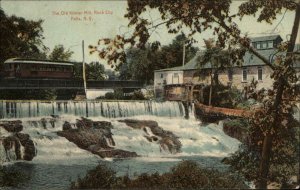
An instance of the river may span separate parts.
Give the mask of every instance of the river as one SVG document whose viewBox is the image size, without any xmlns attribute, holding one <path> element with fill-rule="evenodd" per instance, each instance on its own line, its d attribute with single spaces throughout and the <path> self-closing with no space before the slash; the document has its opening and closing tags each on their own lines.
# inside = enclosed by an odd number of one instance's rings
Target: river
<svg viewBox="0 0 300 190">
<path fill-rule="evenodd" d="M 143 172 L 152 173 L 157 171 L 161 173 L 165 172 L 182 160 L 194 160 L 204 167 L 220 169 L 226 169 L 226 166 L 219 161 L 237 150 L 240 142 L 224 134 L 222 127 L 222 123 L 216 124 L 203 124 L 194 118 L 193 110 L 190 110 L 190 119 L 184 119 L 185 113 L 182 103 L 176 102 L 132 101 L 128 102 L 118 101 L 86 101 L 76 102 L 72 101 L 62 102 L 58 101 L 52 102 L 44 102 L 28 101 L 16 102 L 2 101 L 0 104 L 0 116 L 1 120 L 13 120 L 20 119 L 24 127 L 22 132 L 30 135 L 36 146 L 37 150 L 37 156 L 31 161 L 9 161 L 5 160 L 4 151 L 0 149 L 0 156 L 1 164 L 5 167 L 25 172 L 28 177 L 28 179 L 18 185 L 17 189 L 67 189 L 72 181 L 76 180 L 78 176 L 84 176 L 88 170 L 92 169 L 100 163 L 104 163 L 116 170 L 118 175 L 128 174 L 132 176 Z M 116 148 L 135 152 L 142 157 L 126 159 L 102 159 L 98 156 L 79 148 L 74 144 L 62 137 L 57 136 L 56 132 L 62 130 L 62 125 L 64 121 L 75 122 L 75 120 L 82 116 L 87 117 L 95 121 L 110 121 L 114 128 L 112 129 L 113 137 L 116 143 Z M 150 143 L 143 135 L 143 130 L 135 130 L 125 126 L 125 124 L 117 121 L 121 118 L 126 118 L 142 120 L 154 120 L 165 130 L 171 131 L 178 136 L 182 144 L 182 148 L 180 153 L 174 154 L 161 150 L 158 144 Z M 49 122 L 45 123 L 41 122 L 42 118 L 50 119 L 55 115 L 60 117 L 54 122 Z M 4 129 L 0 129 L 1 137 L 10 135 Z M 14 158 L 13 152 L 11 157 Z"/>
</svg>

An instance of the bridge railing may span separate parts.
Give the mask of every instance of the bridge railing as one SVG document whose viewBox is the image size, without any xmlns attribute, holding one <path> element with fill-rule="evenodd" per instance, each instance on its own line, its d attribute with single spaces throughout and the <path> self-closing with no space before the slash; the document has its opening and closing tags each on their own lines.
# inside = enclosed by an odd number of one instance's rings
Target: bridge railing
<svg viewBox="0 0 300 190">
<path fill-rule="evenodd" d="M 47 89 L 51 88 L 58 89 L 83 89 L 84 85 L 82 80 L 77 80 L 55 79 L 3 79 L 5 80 L 0 80 L 0 89 Z M 119 81 L 87 81 L 87 89 L 92 88 L 96 89 L 103 88 L 142 88 L 143 84 L 139 81 L 123 81 L 117 80 Z"/>
<path fill-rule="evenodd" d="M 4 80 L 0 80 L 0 89 L 37 89 L 56 88 L 64 88 L 68 89 L 73 88 L 79 89 L 77 88 L 83 88 L 83 82 L 78 80 L 70 80 L 50 79 L 6 79 Z"/>
</svg>

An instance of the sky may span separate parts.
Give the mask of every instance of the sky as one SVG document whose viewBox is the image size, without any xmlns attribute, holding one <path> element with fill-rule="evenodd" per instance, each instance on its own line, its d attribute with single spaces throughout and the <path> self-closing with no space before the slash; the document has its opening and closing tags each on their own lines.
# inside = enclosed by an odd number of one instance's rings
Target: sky
<svg viewBox="0 0 300 190">
<path fill-rule="evenodd" d="M 66 48 L 74 52 L 71 59 L 75 61 L 82 61 L 82 39 L 85 44 L 84 49 L 86 62 L 97 61 L 104 63 L 106 62 L 98 59 L 97 54 L 89 55 L 88 49 L 88 45 L 96 45 L 99 38 L 111 38 L 118 34 L 122 34 L 133 31 L 127 28 L 128 20 L 123 16 L 126 12 L 127 5 L 126 1 L 68 1 L 58 1 L 54 0 L 42 1 L 28 1 L 24 0 L 20 1 L 4 0 L 0 0 L 2 8 L 7 15 L 14 15 L 26 18 L 32 20 L 36 20 L 40 19 L 44 20 L 42 26 L 44 30 L 44 44 L 52 50 L 55 45 L 61 44 Z M 285 41 L 291 32 L 294 18 L 294 12 L 286 11 L 286 13 L 283 12 L 271 25 L 266 23 L 257 23 L 255 17 L 251 16 L 247 16 L 241 21 L 235 20 L 244 35 L 247 33 L 250 37 L 261 36 L 271 34 L 279 34 Z M 165 27 L 161 26 L 150 38 L 151 41 L 159 40 L 163 46 L 171 43 L 176 35 L 168 34 Z M 206 32 L 196 36 L 198 43 L 194 44 L 202 49 L 204 45 L 203 39 L 212 37 L 211 32 Z M 159 19 L 158 11 L 149 11 L 145 15 L 153 20 Z M 236 12 L 239 5 L 242 1 L 234 1 L 231 11 L 232 13 Z M 300 43 L 299 33 L 297 42 Z"/>
</svg>

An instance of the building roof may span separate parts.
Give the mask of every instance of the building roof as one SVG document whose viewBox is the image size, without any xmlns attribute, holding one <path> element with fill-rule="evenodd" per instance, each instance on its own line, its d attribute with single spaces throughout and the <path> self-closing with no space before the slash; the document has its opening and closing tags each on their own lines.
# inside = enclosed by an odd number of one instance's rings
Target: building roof
<svg viewBox="0 0 300 190">
<path fill-rule="evenodd" d="M 176 66 L 178 67 L 167 68 L 158 70 L 154 70 L 158 72 L 165 71 L 179 71 L 183 70 L 183 67 L 181 66 Z"/>
<path fill-rule="evenodd" d="M 198 58 L 204 54 L 204 52 L 202 51 L 198 51 L 194 57 L 187 63 L 183 66 L 180 66 L 169 68 L 164 69 L 156 70 L 157 72 L 164 71 L 175 71 L 192 70 L 197 69 L 199 68 L 198 63 Z M 201 68 L 211 68 L 211 66 L 210 62 L 206 64 Z"/>
<path fill-rule="evenodd" d="M 187 63 L 183 66 L 176 67 L 157 70 L 158 72 L 163 71 L 177 71 L 194 70 L 199 68 L 198 63 L 199 65 L 199 56 L 202 56 L 204 52 L 202 51 L 198 51 L 194 57 Z M 266 64 L 263 61 L 253 54 L 249 52 L 246 52 L 243 58 L 243 63 L 241 66 L 247 67 L 248 66 L 262 66 Z M 261 50 L 257 50 L 257 52 L 264 56 L 267 60 L 275 59 L 273 55 L 277 52 L 276 49 L 263 49 Z M 211 63 L 209 62 L 203 66 L 202 65 L 202 69 L 208 69 L 212 68 Z M 296 57 L 300 57 L 300 52 L 295 46 L 295 49 L 297 53 Z M 296 61 L 295 67 L 300 68 L 300 61 Z M 283 53 L 277 53 L 276 55 L 285 54 Z M 300 45 L 297 46 L 300 47 Z M 234 66 L 237 67 L 239 66 Z"/>
<path fill-rule="evenodd" d="M 5 64 L 10 63 L 17 63 L 34 64 L 45 64 L 50 65 L 48 64 L 55 65 L 72 66 L 74 65 L 74 63 L 65 61 L 56 61 L 44 60 L 28 59 L 12 58 L 13 59 L 9 59 L 4 62 Z"/>
<path fill-rule="evenodd" d="M 249 52 L 246 52 L 243 58 L 243 61 L 242 66 L 256 66 L 265 65 L 265 63 L 263 61 L 253 54 Z M 273 60 L 274 56 L 275 53 L 277 52 L 276 49 L 265 49 L 261 50 L 258 50 L 256 51 L 268 60 Z"/>
<path fill-rule="evenodd" d="M 183 66 L 168 68 L 159 70 L 155 70 L 159 72 L 162 71 L 178 71 L 191 70 L 198 69 L 199 67 L 199 56 L 202 56 L 204 53 L 204 51 L 198 51 L 194 57 L 187 63 Z M 266 64 L 260 59 L 256 56 L 249 52 L 246 52 L 243 58 L 243 62 L 242 66 L 261 66 Z M 270 49 L 258 49 L 257 52 L 261 54 L 263 56 L 268 60 L 273 60 L 274 56 L 273 55 L 278 51 L 274 48 Z M 271 35 L 269 36 L 254 37 L 250 39 L 253 42 L 267 41 L 270 41 L 278 39 L 282 40 L 281 36 L 279 35 Z M 202 69 L 208 69 L 212 68 L 212 66 L 210 62 L 209 62 L 203 66 L 202 65 Z M 295 47 L 295 52 L 300 52 L 300 44 L 296 44 Z M 294 66 L 296 67 L 300 67 L 300 63 L 298 60 Z M 284 53 L 278 53 L 275 55 L 279 55 Z"/>
<path fill-rule="evenodd" d="M 251 42 L 255 42 L 266 41 L 271 41 L 275 40 L 279 38 L 281 40 L 283 40 L 280 35 L 271 35 L 269 36 L 263 36 L 250 38 L 251 40 Z"/>
</svg>

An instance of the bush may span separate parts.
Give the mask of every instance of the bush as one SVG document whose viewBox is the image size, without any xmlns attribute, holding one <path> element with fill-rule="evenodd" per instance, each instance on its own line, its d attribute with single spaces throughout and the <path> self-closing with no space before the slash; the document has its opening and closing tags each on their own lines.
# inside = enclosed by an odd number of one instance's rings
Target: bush
<svg viewBox="0 0 300 190">
<path fill-rule="evenodd" d="M 105 95 L 105 99 L 114 99 L 115 97 L 113 92 L 107 92 Z"/>
<path fill-rule="evenodd" d="M 9 168 L 4 167 L 0 166 L 0 187 L 5 187 L 7 186 L 12 187 L 16 187 L 21 183 L 27 180 L 29 180 L 29 176 L 25 175 L 25 173 L 19 171 L 11 167 Z"/>
<path fill-rule="evenodd" d="M 133 100 L 145 100 L 144 94 L 140 91 L 134 91 L 134 92 L 131 98 Z"/>
<path fill-rule="evenodd" d="M 243 183 L 241 179 L 229 173 L 220 172 L 216 170 L 205 169 L 200 167 L 198 164 L 192 161 L 182 161 L 176 166 L 171 169 L 171 171 L 163 174 L 156 173 L 152 174 L 143 173 L 131 180 L 128 176 L 116 177 L 116 174 L 113 170 L 102 165 L 97 166 L 96 168 L 88 172 L 88 174 L 83 178 L 78 178 L 77 182 L 72 182 L 71 189 L 100 188 L 133 188 L 140 189 L 138 188 L 159 189 L 167 189 L 171 188 L 176 189 L 189 188 L 187 189 L 212 188 L 247 188 Z"/>
<path fill-rule="evenodd" d="M 244 99 L 243 94 L 241 91 L 234 87 L 226 86 L 225 86 L 221 84 L 217 84 L 219 85 L 214 85 L 212 88 L 212 100 L 211 102 L 212 106 L 223 107 L 228 108 L 249 109 L 255 102 L 254 100 L 254 103 L 252 98 L 250 101 Z M 208 105 L 209 103 L 210 86 L 205 86 L 203 89 L 203 100 L 205 100 L 201 103 Z"/>
<path fill-rule="evenodd" d="M 229 108 L 233 108 L 234 107 L 232 99 L 230 96 L 230 87 L 222 85 L 214 85 L 212 88 L 212 93 L 211 102 L 212 106 L 223 107 Z M 209 104 L 210 86 L 207 86 L 203 88 L 203 98 L 204 102 L 203 103 L 207 105 Z"/>
<path fill-rule="evenodd" d="M 106 99 L 123 100 L 144 100 L 147 98 L 145 98 L 143 93 L 139 90 L 135 91 L 128 96 L 124 96 L 124 94 L 122 90 L 123 89 L 117 89 L 115 90 L 113 91 L 115 92 L 110 92 L 106 93 L 104 98 Z M 101 98 L 96 98 L 99 99 Z"/>
<path fill-rule="evenodd" d="M 289 127 L 278 126 L 275 130 L 278 130 L 273 137 L 272 152 L 272 156 L 270 164 L 270 169 L 268 177 L 268 182 L 275 182 L 283 186 L 280 188 L 283 188 L 288 185 L 292 185 L 290 179 L 294 176 L 299 176 L 299 161 L 300 151 L 299 147 L 300 141 L 300 123 L 294 119 L 289 123 Z M 262 152 L 262 144 L 264 139 L 264 135 L 259 127 L 255 126 L 252 121 L 248 128 L 248 138 L 249 140 L 245 142 L 240 146 L 238 151 L 233 154 L 223 162 L 230 165 L 230 168 L 238 172 L 242 175 L 249 181 L 251 181 L 255 183 L 260 180 L 258 175 L 260 166 L 259 165 L 260 161 L 262 158 L 261 154 Z"/>
<path fill-rule="evenodd" d="M 115 172 L 111 169 L 106 167 L 106 166 L 100 164 L 94 169 L 89 171 L 85 177 L 83 178 L 84 179 L 78 178 L 77 182 L 72 182 L 71 185 L 71 189 L 84 189 L 99 188 L 103 188 L 107 189 L 108 188 L 112 188 L 116 181 L 116 172 Z"/>
</svg>

